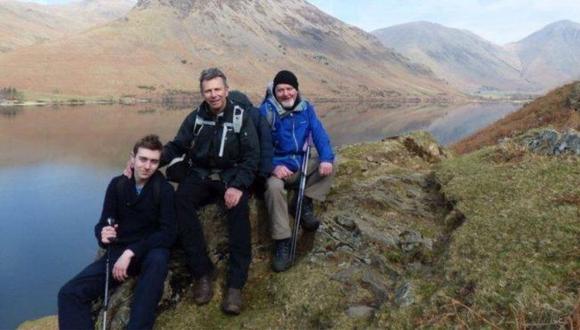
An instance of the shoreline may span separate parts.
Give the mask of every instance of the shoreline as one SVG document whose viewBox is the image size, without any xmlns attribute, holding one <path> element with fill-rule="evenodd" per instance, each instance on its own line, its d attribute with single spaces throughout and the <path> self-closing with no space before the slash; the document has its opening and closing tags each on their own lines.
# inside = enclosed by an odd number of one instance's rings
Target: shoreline
<svg viewBox="0 0 580 330">
<path fill-rule="evenodd" d="M 507 97 L 503 98 L 483 98 L 468 96 L 461 98 L 440 96 L 426 97 L 415 96 L 382 98 L 382 97 L 316 97 L 308 98 L 315 103 L 333 103 L 337 102 L 352 103 L 382 103 L 405 104 L 454 104 L 477 103 L 503 103 L 524 104 L 532 101 L 535 97 L 530 95 L 528 98 L 515 99 Z M 0 108 L 21 107 L 73 106 L 96 105 L 126 105 L 128 106 L 142 104 L 156 104 L 170 106 L 182 106 L 189 107 L 192 100 L 194 105 L 202 100 L 195 99 L 184 102 L 177 99 L 167 102 L 167 99 L 128 97 L 120 97 L 115 99 L 82 99 L 54 100 L 14 101 L 0 100 Z"/>
</svg>

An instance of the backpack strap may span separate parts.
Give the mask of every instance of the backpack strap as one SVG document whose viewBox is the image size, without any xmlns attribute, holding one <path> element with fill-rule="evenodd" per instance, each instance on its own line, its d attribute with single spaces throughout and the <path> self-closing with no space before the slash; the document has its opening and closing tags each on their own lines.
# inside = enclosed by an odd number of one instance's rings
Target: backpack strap
<svg viewBox="0 0 580 330">
<path fill-rule="evenodd" d="M 238 133 L 238 137 L 243 124 L 243 119 L 244 109 L 238 105 L 234 105 L 234 111 L 233 116 L 232 123 L 224 122 L 223 125 L 222 133 L 219 152 L 218 156 L 223 158 L 223 154 L 225 146 L 227 132 L 229 128 L 232 128 L 237 135 Z"/>
<path fill-rule="evenodd" d="M 237 105 L 234 106 L 233 123 L 233 128 L 235 133 L 240 133 L 242 127 L 244 110 L 241 106 Z"/>
<path fill-rule="evenodd" d="M 275 128 L 274 123 L 275 117 L 270 105 L 268 103 L 266 111 L 266 119 L 269 125 L 271 130 L 274 130 Z"/>
</svg>

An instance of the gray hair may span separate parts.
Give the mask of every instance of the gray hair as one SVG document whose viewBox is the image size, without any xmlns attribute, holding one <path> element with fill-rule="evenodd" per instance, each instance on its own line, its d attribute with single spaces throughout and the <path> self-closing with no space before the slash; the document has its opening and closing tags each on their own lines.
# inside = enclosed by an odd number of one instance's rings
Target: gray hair
<svg viewBox="0 0 580 330">
<path fill-rule="evenodd" d="M 203 93 L 202 83 L 205 81 L 208 81 L 218 77 L 222 78 L 223 81 L 226 88 L 228 88 L 227 79 L 225 75 L 220 69 L 216 68 L 207 68 L 209 69 L 205 69 L 201 72 L 199 80 L 200 92 Z"/>
</svg>

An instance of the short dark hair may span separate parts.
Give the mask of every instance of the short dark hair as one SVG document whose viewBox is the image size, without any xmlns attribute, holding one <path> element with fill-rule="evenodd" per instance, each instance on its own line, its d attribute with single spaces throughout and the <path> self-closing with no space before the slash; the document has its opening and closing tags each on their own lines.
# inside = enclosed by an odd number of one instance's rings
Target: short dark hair
<svg viewBox="0 0 580 330">
<path fill-rule="evenodd" d="M 219 69 L 214 67 L 215 68 L 209 68 L 202 71 L 199 78 L 199 82 L 200 92 L 203 93 L 203 89 L 202 84 L 204 81 L 208 81 L 218 77 L 222 78 L 223 81 L 226 88 L 228 87 L 227 80 L 227 78 L 223 72 Z"/>
<path fill-rule="evenodd" d="M 150 134 L 142 138 L 136 142 L 133 148 L 133 154 L 136 155 L 138 151 L 139 148 L 143 148 L 155 151 L 160 151 L 160 153 L 163 149 L 163 145 L 159 138 L 159 136 L 154 134 Z"/>
</svg>

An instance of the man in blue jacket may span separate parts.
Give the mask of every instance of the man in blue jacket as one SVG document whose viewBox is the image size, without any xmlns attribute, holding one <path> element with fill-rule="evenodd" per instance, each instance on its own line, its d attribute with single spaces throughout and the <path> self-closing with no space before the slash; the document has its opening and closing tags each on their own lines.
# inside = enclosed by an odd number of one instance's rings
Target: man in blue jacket
<svg viewBox="0 0 580 330">
<path fill-rule="evenodd" d="M 275 241 L 276 248 L 272 266 L 275 272 L 286 271 L 291 265 L 290 257 L 291 231 L 289 220 L 287 194 L 287 187 L 297 184 L 300 174 L 300 169 L 304 155 L 303 147 L 310 135 L 318 153 L 318 158 L 313 157 L 308 165 L 306 187 L 303 204 L 301 224 L 304 230 L 315 231 L 319 228 L 320 221 L 314 216 L 313 199 L 324 201 L 331 187 L 334 170 L 334 155 L 329 138 L 322 124 L 318 119 L 313 105 L 300 96 L 297 77 L 291 71 L 281 70 L 275 77 L 273 81 L 272 92 L 264 101 L 260 108 L 260 114 L 265 117 L 271 128 L 274 151 L 274 156 L 272 160 L 273 170 L 266 184 L 265 199 L 271 222 L 272 237 Z"/>
<path fill-rule="evenodd" d="M 176 239 L 176 219 L 173 188 L 158 170 L 163 146 L 156 135 L 149 135 L 137 142 L 134 147 L 132 156 L 133 176 L 129 179 L 123 175 L 113 178 L 108 186 L 100 220 L 95 227 L 95 235 L 101 247 L 111 246 L 112 275 L 111 288 L 116 287 L 130 277 L 139 274 L 138 280 L 133 299 L 128 329 L 152 329 L 155 319 L 155 310 L 162 295 L 164 282 L 168 271 L 169 249 Z M 105 285 L 106 255 L 88 266 L 60 289 L 58 297 L 59 329 L 94 329 L 91 311 L 92 301 L 103 295 Z M 116 224 L 110 226 L 107 222 L 108 218 L 116 219 Z"/>
</svg>

